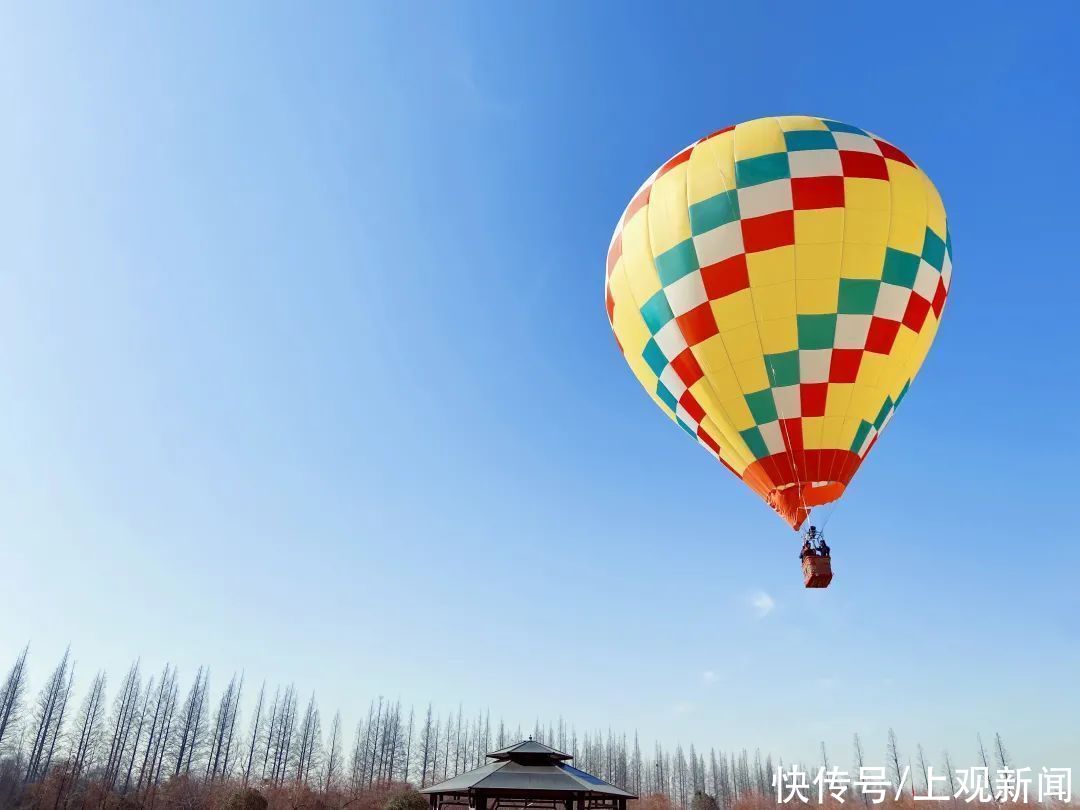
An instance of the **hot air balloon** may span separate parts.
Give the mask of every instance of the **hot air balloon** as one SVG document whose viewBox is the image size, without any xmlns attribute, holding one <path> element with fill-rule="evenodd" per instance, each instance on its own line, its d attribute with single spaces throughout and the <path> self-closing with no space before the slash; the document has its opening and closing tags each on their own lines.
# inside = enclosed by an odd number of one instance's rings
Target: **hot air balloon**
<svg viewBox="0 0 1080 810">
<path fill-rule="evenodd" d="M 757 119 L 719 130 L 682 150 L 653 173 L 633 197 L 618 222 L 608 250 L 605 288 L 606 310 L 616 341 L 630 368 L 660 409 L 745 483 L 798 532 L 813 508 L 839 499 L 905 396 L 935 336 L 950 285 L 952 247 L 941 197 L 925 173 L 903 151 L 865 129 L 809 115 Z M 831 560 L 821 534 L 814 526 L 804 535 L 803 560 L 806 587 L 825 587 L 831 580 Z"/>
</svg>

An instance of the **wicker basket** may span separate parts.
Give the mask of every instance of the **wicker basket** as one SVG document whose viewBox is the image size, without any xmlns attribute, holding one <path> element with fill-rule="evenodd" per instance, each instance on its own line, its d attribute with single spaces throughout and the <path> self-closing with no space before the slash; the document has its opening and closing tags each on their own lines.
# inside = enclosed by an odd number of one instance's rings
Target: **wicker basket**
<svg viewBox="0 0 1080 810">
<path fill-rule="evenodd" d="M 812 555 L 807 555 L 802 562 L 805 588 L 827 588 L 832 580 L 831 558 Z"/>
</svg>

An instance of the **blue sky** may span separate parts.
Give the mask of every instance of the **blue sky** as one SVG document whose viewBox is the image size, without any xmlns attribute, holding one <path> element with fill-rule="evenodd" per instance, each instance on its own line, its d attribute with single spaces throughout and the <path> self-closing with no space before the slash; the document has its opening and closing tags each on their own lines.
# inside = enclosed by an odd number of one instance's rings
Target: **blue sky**
<svg viewBox="0 0 1080 810">
<path fill-rule="evenodd" d="M 1080 642 L 1073 507 L 1077 449 L 1075 193 L 1077 112 L 1076 6 L 1034 3 L 1002 9 L 926 4 L 696 4 L 660 9 L 646 4 L 243 4 L 8 6 L 0 15 L 0 380 L 0 562 L 9 617 L 0 624 L 0 658 L 31 640 L 37 679 L 70 640 L 84 684 L 98 666 L 116 673 L 137 654 L 153 668 L 172 660 L 187 674 L 206 663 L 221 683 L 234 670 L 303 687 L 354 722 L 373 695 L 492 711 L 513 723 L 562 715 L 580 728 L 638 729 L 645 740 L 766 749 L 808 759 L 823 738 L 846 758 L 852 731 L 882 755 L 889 725 L 905 744 L 972 760 L 975 734 L 999 732 L 1023 764 L 1080 766 L 1076 735 Z M 900 145 L 931 175 L 945 199 L 955 246 L 955 281 L 940 336 L 915 386 L 829 524 L 838 578 L 825 594 L 801 589 L 793 536 L 783 523 L 655 409 L 619 357 L 602 309 L 603 262 L 611 231 L 626 201 L 652 169 L 690 141 L 729 123 L 788 112 L 822 115 L 864 126 Z"/>
</svg>

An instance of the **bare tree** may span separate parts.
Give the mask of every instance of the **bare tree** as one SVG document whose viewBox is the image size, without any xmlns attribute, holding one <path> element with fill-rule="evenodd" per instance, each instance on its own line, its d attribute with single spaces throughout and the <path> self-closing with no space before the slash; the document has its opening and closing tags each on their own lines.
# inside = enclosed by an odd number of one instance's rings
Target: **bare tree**
<svg viewBox="0 0 1080 810">
<path fill-rule="evenodd" d="M 77 784 L 81 776 L 88 756 L 92 756 L 91 750 L 95 747 L 100 733 L 100 718 L 103 713 L 104 697 L 104 676 L 99 672 L 93 680 L 76 717 L 75 726 L 71 734 L 68 753 L 56 791 L 55 807 L 59 806 L 69 786 Z M 71 692 L 71 679 L 69 674 L 68 692 Z"/>
<path fill-rule="evenodd" d="M 71 688 L 71 680 L 69 672 L 70 649 L 67 649 L 43 688 L 38 698 L 35 715 L 35 729 L 33 742 L 24 773 L 24 782 L 34 782 L 44 776 L 61 730 L 63 716 Z"/>
<path fill-rule="evenodd" d="M 105 674 L 97 672 L 84 699 L 76 720 L 73 738 L 72 761 L 70 769 L 73 781 L 77 781 L 92 763 L 101 739 L 101 723 L 104 716 L 105 690 Z"/>
<path fill-rule="evenodd" d="M 166 692 L 165 703 L 161 716 L 161 722 L 156 741 L 151 754 L 151 771 L 152 777 L 148 779 L 147 787 L 156 786 L 160 780 L 166 751 L 173 734 L 175 712 L 180 691 L 175 669 L 171 672 L 170 689 Z"/>
<path fill-rule="evenodd" d="M 366 753 L 365 730 L 363 721 L 357 723 L 354 735 L 354 740 L 350 763 L 349 786 L 352 793 L 357 794 L 364 788 L 367 770 L 366 765 Z"/>
<path fill-rule="evenodd" d="M 922 745 L 920 742 L 917 746 L 917 754 L 919 770 L 923 783 L 924 791 L 928 793 L 930 787 L 929 778 L 929 771 Z"/>
<path fill-rule="evenodd" d="M 955 781 L 955 774 L 950 756 L 946 749 L 943 754 L 945 773 L 948 780 L 951 803 L 954 807 L 957 803 L 957 791 Z"/>
<path fill-rule="evenodd" d="M 395 763 L 399 758 L 398 753 L 400 744 L 401 726 L 400 701 L 396 701 L 392 709 L 388 706 L 380 747 L 379 770 L 380 781 L 391 782 L 394 778 Z M 467 748 L 462 751 L 463 770 L 468 768 Z"/>
<path fill-rule="evenodd" d="M 446 780 L 448 773 L 450 744 L 450 740 L 452 728 L 452 715 L 446 718 L 446 734 L 443 749 L 443 760 L 442 779 Z"/>
<path fill-rule="evenodd" d="M 130 737 L 138 707 L 141 690 L 140 661 L 134 661 L 121 684 L 121 689 L 114 701 L 113 715 L 110 722 L 111 737 L 102 780 L 106 788 L 111 790 L 116 784 Z"/>
<path fill-rule="evenodd" d="M 134 737 L 130 746 L 130 751 L 120 794 L 126 794 L 130 786 L 136 759 L 149 711 L 150 700 L 154 692 L 155 681 L 152 676 L 143 691 L 143 695 L 135 726 Z"/>
<path fill-rule="evenodd" d="M 19 720 L 22 703 L 22 698 L 25 688 L 25 668 L 29 645 L 27 644 L 16 659 L 15 663 L 9 671 L 0 690 L 0 752 L 4 751 L 4 740 L 8 737 L 11 730 Z"/>
<path fill-rule="evenodd" d="M 335 712 L 330 731 L 328 748 L 324 771 L 323 790 L 329 792 L 338 781 L 341 755 L 341 719 L 340 712 Z"/>
<path fill-rule="evenodd" d="M 734 774 L 731 767 L 732 759 L 721 754 L 720 759 L 720 765 L 722 776 L 723 796 L 726 807 L 730 808 L 734 806 L 736 798 L 736 792 L 734 784 Z"/>
<path fill-rule="evenodd" d="M 431 770 L 430 783 L 433 784 L 437 783 L 438 765 L 440 748 L 439 744 L 440 738 L 440 719 L 436 716 L 433 721 L 431 737 L 432 736 Z"/>
<path fill-rule="evenodd" d="M 262 682 L 258 695 L 252 724 L 251 739 L 248 752 L 247 762 L 244 768 L 244 774 L 243 783 L 246 787 L 249 783 L 259 734 L 260 722 L 264 703 L 265 691 L 265 681 Z"/>
<path fill-rule="evenodd" d="M 241 672 L 241 678 L 233 697 L 233 703 L 230 714 L 230 720 L 229 727 L 225 744 L 225 753 L 221 767 L 222 773 L 226 777 L 231 776 L 232 770 L 233 745 L 235 732 L 239 713 L 239 704 L 243 691 L 244 676 Z"/>
<path fill-rule="evenodd" d="M 204 780 L 215 781 L 219 775 L 225 776 L 229 749 L 231 745 L 231 730 L 234 726 L 234 714 L 239 691 L 235 673 L 221 696 L 213 721 L 210 738 L 210 746 Z"/>
<path fill-rule="evenodd" d="M 275 738 L 276 725 L 278 717 L 280 698 L 280 688 L 277 688 L 270 708 L 270 713 L 266 723 L 266 738 L 263 747 L 263 760 L 261 772 L 261 779 L 267 779 L 267 769 L 270 763 L 270 754 L 272 745 Z"/>
<path fill-rule="evenodd" d="M 295 751 L 295 780 L 297 784 L 309 785 L 311 772 L 318 756 L 318 746 L 320 730 L 319 723 L 319 711 L 313 694 L 306 708 L 298 732 L 297 745 Z"/>
<path fill-rule="evenodd" d="M 410 773 L 412 752 L 412 742 L 414 730 L 414 711 L 412 706 L 410 706 L 407 730 L 404 740 L 404 754 L 401 760 L 402 766 L 401 781 L 408 782 Z M 482 744 L 478 750 L 478 760 L 475 767 L 479 767 L 482 758 L 487 744 L 487 738 L 489 731 L 486 720 L 485 727 L 481 737 Z"/>
<path fill-rule="evenodd" d="M 70 698 L 72 693 L 74 680 L 74 670 L 71 666 L 68 673 L 68 679 L 59 701 L 58 712 L 55 722 L 55 729 L 52 735 L 48 751 L 45 756 L 45 760 L 40 769 L 42 775 L 48 774 L 51 766 L 58 742 L 63 734 L 63 724 Z"/>
<path fill-rule="evenodd" d="M 987 752 L 980 734 L 977 735 L 979 755 L 981 764 L 986 770 L 988 775 L 991 771 L 991 765 L 990 758 Z M 997 793 L 995 791 L 991 791 L 991 798 L 996 806 L 998 803 Z"/>
<path fill-rule="evenodd" d="M 371 707 L 369 707 L 369 720 L 367 726 L 367 746 L 370 751 L 369 766 L 369 774 L 367 782 L 369 787 L 375 783 L 375 770 L 378 751 L 379 736 L 381 724 L 383 697 L 378 697 L 378 707 L 375 711 L 374 726 L 370 718 L 371 712 Z"/>
<path fill-rule="evenodd" d="M 155 695 L 153 712 L 150 718 L 150 723 L 142 757 L 136 788 L 138 794 L 150 781 L 150 777 L 157 769 L 159 755 L 168 737 L 166 726 L 168 718 L 171 712 L 170 703 L 175 701 L 176 683 L 176 671 L 167 663 L 162 672 Z"/>
<path fill-rule="evenodd" d="M 204 722 L 206 711 L 206 696 L 208 689 L 208 671 L 200 667 L 186 698 L 178 719 L 176 734 L 175 757 L 173 771 L 174 776 L 184 772 L 190 772 L 193 761 L 203 742 Z"/>
<path fill-rule="evenodd" d="M 888 731 L 887 754 L 887 762 L 892 771 L 893 784 L 898 792 L 902 787 L 903 773 L 900 763 L 900 756 L 898 748 L 897 739 L 894 731 L 891 727 Z"/>
<path fill-rule="evenodd" d="M 434 742 L 433 737 L 432 707 L 429 703 L 427 708 L 421 733 L 419 757 L 420 759 L 420 787 L 424 788 L 427 784 L 428 765 L 432 760 L 433 746 Z"/>
<path fill-rule="evenodd" d="M 463 724 L 462 705 L 459 702 L 458 712 L 455 724 L 454 773 L 454 775 L 461 773 L 462 767 L 462 762 L 463 746 L 461 737 Z M 540 737 L 539 726 L 538 720 L 533 733 L 533 737 Z"/>
<path fill-rule="evenodd" d="M 859 774 L 861 780 L 861 774 L 865 762 L 863 749 L 859 735 L 857 732 L 853 735 L 854 761 L 855 774 Z M 859 790 L 865 807 L 868 807 L 869 801 L 864 790 Z"/>
<path fill-rule="evenodd" d="M 1003 771 L 1011 769 L 1010 759 L 1003 743 L 1000 733 L 996 731 L 995 736 L 995 754 L 997 763 Z"/>
<path fill-rule="evenodd" d="M 283 783 L 290 763 L 297 706 L 295 689 L 291 684 L 284 694 L 277 712 L 278 716 L 272 742 L 273 748 L 273 756 L 270 779 L 272 784 L 279 785 Z"/>
</svg>

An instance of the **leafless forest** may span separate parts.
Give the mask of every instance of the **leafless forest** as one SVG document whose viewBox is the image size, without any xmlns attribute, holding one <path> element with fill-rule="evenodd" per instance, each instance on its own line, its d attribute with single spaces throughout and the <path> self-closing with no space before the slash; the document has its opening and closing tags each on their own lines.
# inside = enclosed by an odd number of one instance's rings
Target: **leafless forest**
<svg viewBox="0 0 1080 810">
<path fill-rule="evenodd" d="M 777 804 L 772 781 L 774 755 L 760 751 L 641 746 L 636 734 L 579 731 L 562 720 L 511 727 L 485 712 L 437 714 L 430 706 L 416 708 L 377 697 L 362 718 L 346 726 L 339 712 L 322 708 L 314 697 L 293 686 L 273 686 L 238 674 L 214 680 L 205 668 L 183 676 L 171 665 L 147 672 L 137 660 L 116 680 L 102 672 L 77 677 L 69 652 L 32 682 L 29 649 L 19 652 L 0 686 L 0 807 L 187 807 L 262 806 L 261 795 L 274 807 L 352 807 L 373 809 L 427 807 L 412 790 L 482 765 L 485 753 L 529 736 L 572 754 L 578 767 L 642 796 L 638 810 L 730 810 Z M 953 770 L 947 751 L 932 762 L 920 744 L 903 751 L 892 733 L 886 741 L 875 741 L 869 754 L 856 733 L 849 749 L 834 756 L 856 770 L 861 764 L 887 764 L 896 782 L 906 766 L 917 786 L 929 766 Z M 992 768 L 1009 766 L 1009 754 L 997 735 L 986 746 L 980 738 L 972 748 L 980 763 Z M 823 742 L 818 764 L 834 764 Z M 258 804 L 246 804 L 255 789 Z"/>
</svg>

